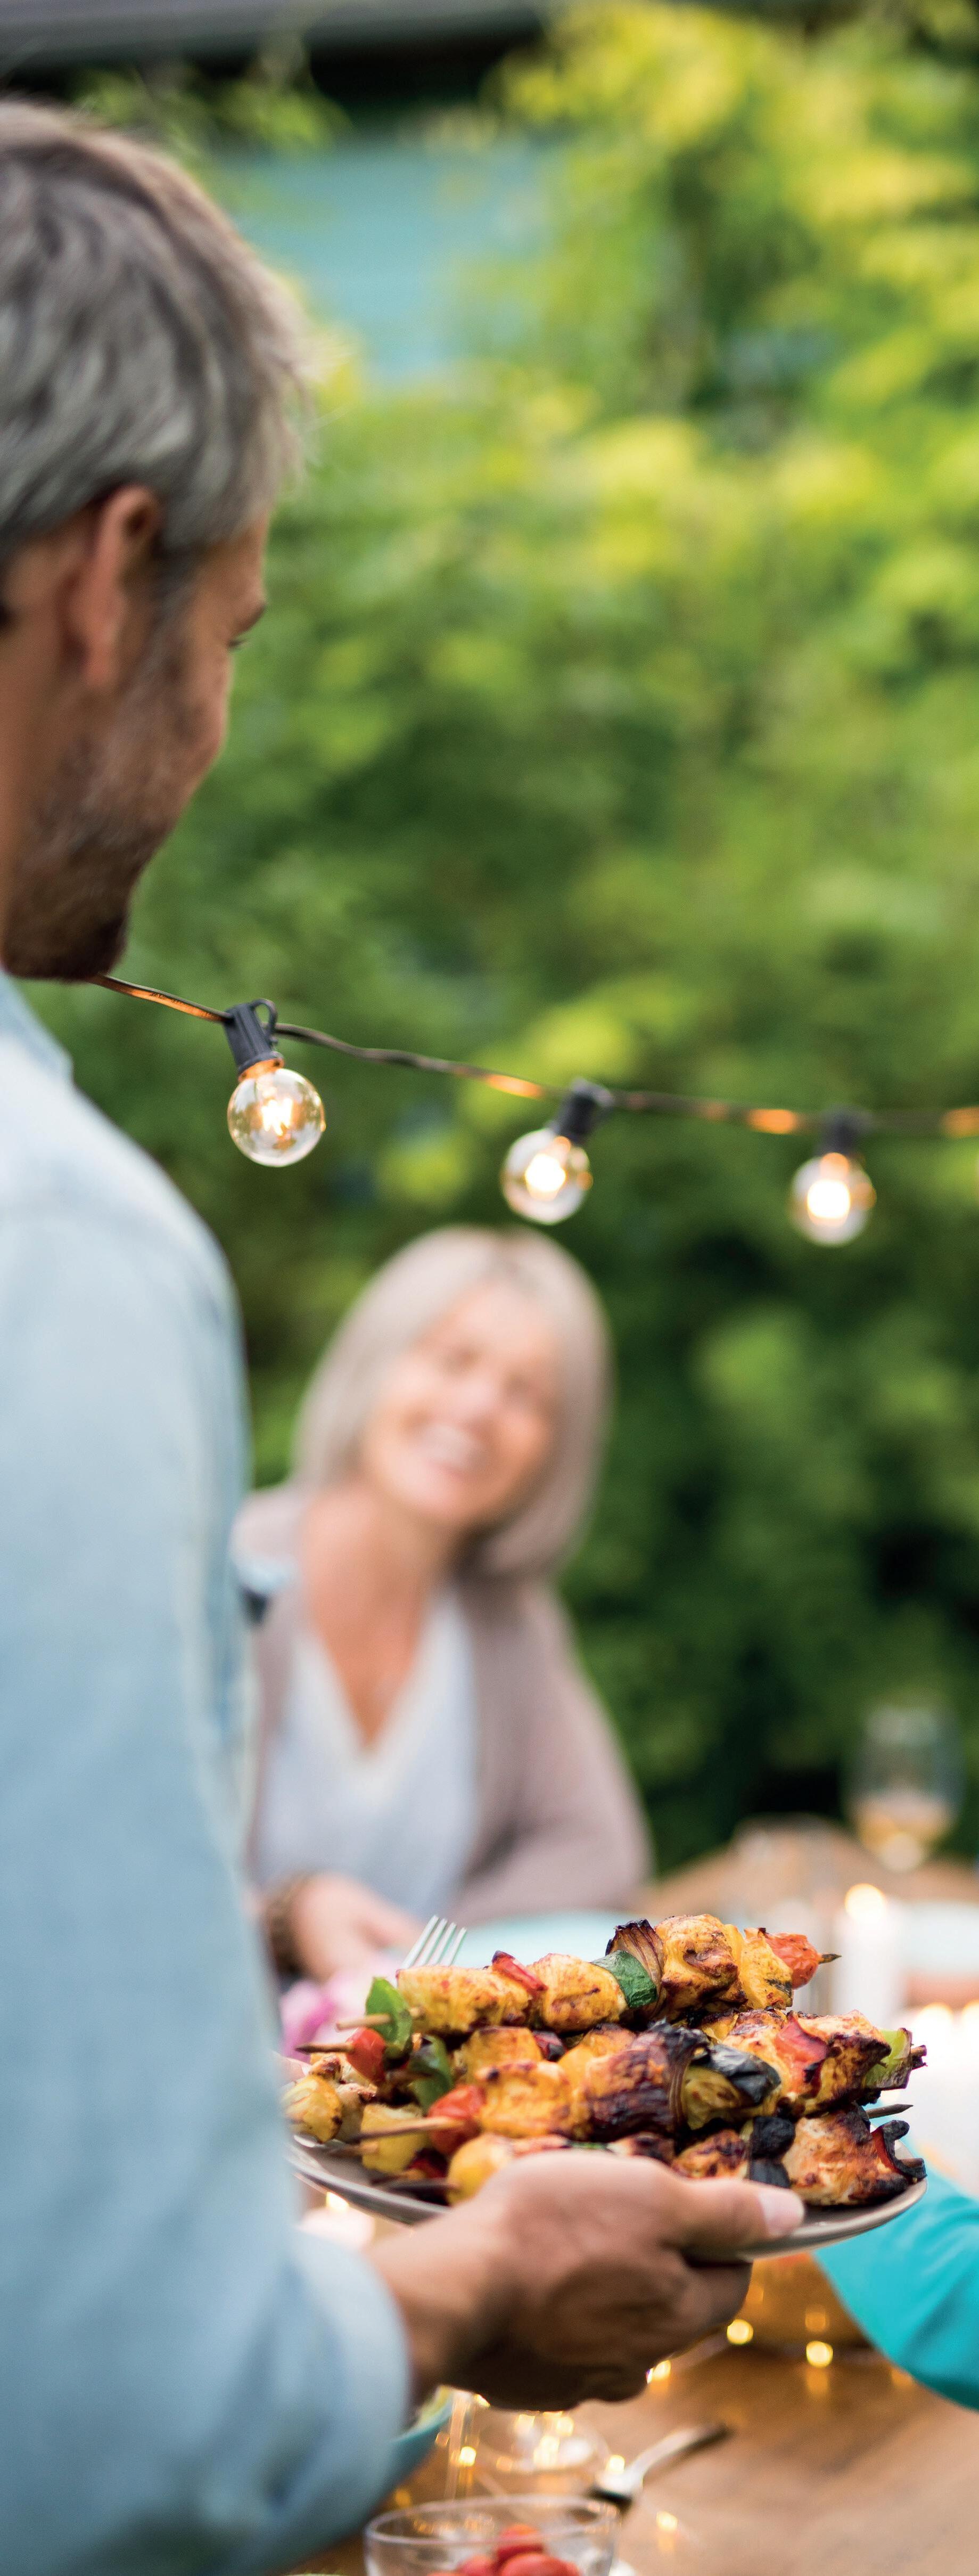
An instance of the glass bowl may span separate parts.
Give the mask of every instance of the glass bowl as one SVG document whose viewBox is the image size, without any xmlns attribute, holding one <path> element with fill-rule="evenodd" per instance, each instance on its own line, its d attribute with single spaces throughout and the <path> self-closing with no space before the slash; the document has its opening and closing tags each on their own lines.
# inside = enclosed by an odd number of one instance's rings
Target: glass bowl
<svg viewBox="0 0 979 2576">
<path fill-rule="evenodd" d="M 614 2506 L 577 2498 L 544 2500 L 538 2495 L 508 2495 L 501 2499 L 477 2497 L 466 2501 L 429 2504 L 383 2514 L 368 2524 L 364 2545 L 368 2576 L 434 2576 L 462 2565 L 468 2557 L 490 2557 L 500 2536 L 517 2522 L 539 2529 L 544 2552 L 571 2561 L 586 2576 L 608 2576 L 617 2545 L 618 2515 Z"/>
<path fill-rule="evenodd" d="M 496 2496 L 525 2495 L 532 2491 L 542 2502 L 586 2495 L 609 2452 L 606 2441 L 580 2418 L 562 2412 L 513 2412 L 481 2407 L 476 2410 L 468 2440 L 476 2446 L 476 2482 L 482 2491 Z"/>
</svg>

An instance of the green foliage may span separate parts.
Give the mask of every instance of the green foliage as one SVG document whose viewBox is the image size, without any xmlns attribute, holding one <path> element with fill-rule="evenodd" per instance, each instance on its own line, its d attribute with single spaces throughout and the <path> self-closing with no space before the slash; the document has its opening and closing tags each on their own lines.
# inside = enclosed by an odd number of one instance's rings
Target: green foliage
<svg viewBox="0 0 979 2576">
<path fill-rule="evenodd" d="M 211 1001 L 272 993 L 282 1012 L 354 1038 L 472 1054 L 536 1075 L 596 1077 L 794 1105 L 940 1105 L 979 1097 L 979 103 L 973 74 L 858 29 L 814 44 L 689 10 L 609 6 L 561 18 L 537 62 L 509 75 L 506 109 L 570 134 L 548 255 L 530 276 L 514 346 L 467 386 L 344 404 L 327 430 L 322 464 L 283 515 L 272 552 L 270 617 L 243 660 L 230 750 L 142 894 L 129 971 Z M 962 1714 L 979 1784 L 979 1213 L 970 1145 L 880 1141 L 869 1152 L 880 1205 L 863 1238 L 832 1252 L 799 1240 L 784 1216 L 797 1142 L 722 1128 L 621 1117 L 595 1139 L 596 1188 L 566 1234 L 608 1299 L 620 1359 L 621 1403 L 601 1507 L 568 1582 L 589 1661 L 627 1739 L 668 1862 L 711 1842 L 759 1806 L 834 1806 L 838 1761 L 868 1700 L 901 1689 L 942 1690 Z M 499 1096 L 299 1055 L 327 1093 L 328 1142 L 295 1173 L 268 1176 L 236 1158 L 222 1130 L 231 1066 L 220 1034 L 91 991 L 51 1000 L 84 1082 L 173 1172 L 228 1246 L 246 1309 L 262 1477 L 282 1472 L 295 1397 L 325 1335 L 374 1263 L 418 1227 L 454 1216 L 501 1220 L 495 1167 L 528 1114 Z"/>
<path fill-rule="evenodd" d="M 243 77 L 231 80 L 214 78 L 182 61 L 162 63 L 146 71 L 113 68 L 84 72 L 73 88 L 73 103 L 106 124 L 137 133 L 198 165 L 209 155 L 234 146 L 293 153 L 321 150 L 330 144 L 344 121 L 339 110 L 318 92 L 301 52 L 289 47 L 261 54 Z"/>
</svg>

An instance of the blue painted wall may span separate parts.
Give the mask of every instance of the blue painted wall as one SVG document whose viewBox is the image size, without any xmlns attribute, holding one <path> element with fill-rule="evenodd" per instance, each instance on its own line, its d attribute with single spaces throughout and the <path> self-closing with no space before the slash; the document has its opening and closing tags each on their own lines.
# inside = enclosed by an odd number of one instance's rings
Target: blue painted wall
<svg viewBox="0 0 979 2576">
<path fill-rule="evenodd" d="M 370 374 L 392 382 L 441 371 L 465 351 L 478 262 L 519 252 L 539 237 L 544 218 L 545 176 L 553 147 L 511 138 L 475 145 L 421 130 L 346 138 L 325 154 L 308 157 L 228 155 L 221 163 L 219 184 L 227 206 L 257 249 L 300 282 L 316 315 L 349 328 L 361 342 Z"/>
</svg>

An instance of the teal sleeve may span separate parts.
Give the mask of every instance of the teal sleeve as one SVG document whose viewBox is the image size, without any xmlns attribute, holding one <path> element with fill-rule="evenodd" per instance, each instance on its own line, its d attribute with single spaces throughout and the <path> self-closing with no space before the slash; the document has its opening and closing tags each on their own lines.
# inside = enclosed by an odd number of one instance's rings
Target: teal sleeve
<svg viewBox="0 0 979 2576">
<path fill-rule="evenodd" d="M 979 2202 L 939 2174 L 930 2171 L 926 2196 L 913 2210 L 890 2225 L 829 2250 L 821 2258 L 822 2269 L 847 2308 L 877 2347 L 921 2382 L 963 2406 L 979 2409 Z"/>
</svg>

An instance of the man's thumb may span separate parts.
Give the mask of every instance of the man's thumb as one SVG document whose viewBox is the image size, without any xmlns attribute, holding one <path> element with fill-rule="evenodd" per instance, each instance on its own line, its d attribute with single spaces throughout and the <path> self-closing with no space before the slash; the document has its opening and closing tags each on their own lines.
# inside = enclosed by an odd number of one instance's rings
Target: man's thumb
<svg viewBox="0 0 979 2576">
<path fill-rule="evenodd" d="M 796 2228 L 806 2215 L 804 2204 L 794 2192 L 777 2186 L 721 2181 L 688 2181 L 675 2177 L 684 2198 L 678 2209 L 679 2228 L 676 2242 L 699 2259 L 735 2257 L 741 2248 L 786 2236 Z"/>
</svg>

